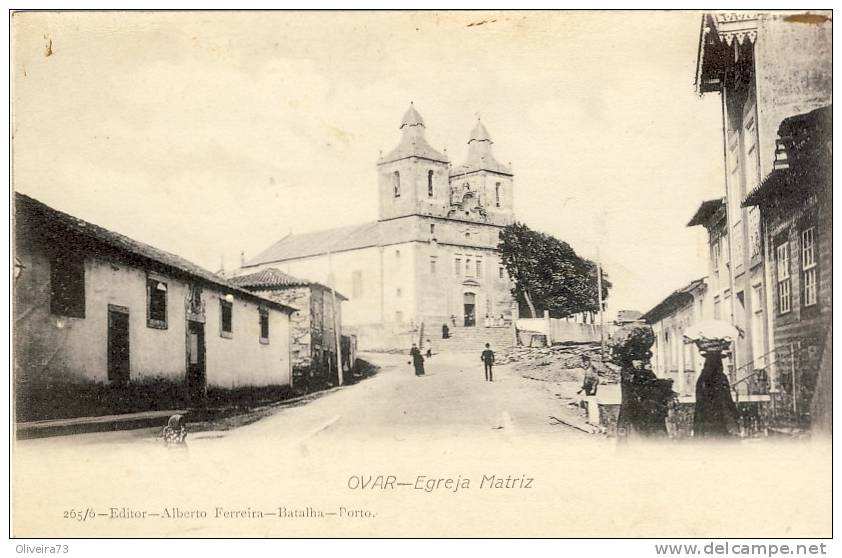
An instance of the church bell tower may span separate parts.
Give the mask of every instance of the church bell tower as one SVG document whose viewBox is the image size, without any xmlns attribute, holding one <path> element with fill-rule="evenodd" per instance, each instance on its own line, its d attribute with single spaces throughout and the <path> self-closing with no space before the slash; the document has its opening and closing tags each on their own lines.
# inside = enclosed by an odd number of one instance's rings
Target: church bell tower
<svg viewBox="0 0 842 558">
<path fill-rule="evenodd" d="M 417 214 L 426 214 L 430 206 L 444 206 L 449 200 L 449 164 L 447 156 L 430 146 L 425 137 L 425 122 L 412 103 L 402 118 L 400 128 L 402 135 L 399 145 L 378 160 L 379 204 L 379 220 L 385 220 Z"/>
</svg>

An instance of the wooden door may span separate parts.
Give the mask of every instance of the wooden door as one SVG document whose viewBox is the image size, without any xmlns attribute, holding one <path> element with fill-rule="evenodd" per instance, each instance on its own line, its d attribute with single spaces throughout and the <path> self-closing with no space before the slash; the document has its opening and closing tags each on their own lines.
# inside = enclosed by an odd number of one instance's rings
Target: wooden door
<svg viewBox="0 0 842 558">
<path fill-rule="evenodd" d="M 204 401 L 206 394 L 206 373 L 205 350 L 204 324 L 196 321 L 188 321 L 187 342 L 187 387 L 191 405 L 195 406 L 199 405 Z"/>
<path fill-rule="evenodd" d="M 476 323 L 476 298 L 474 293 L 464 293 L 464 326 L 469 327 L 473 327 Z"/>
<path fill-rule="evenodd" d="M 110 382 L 117 384 L 127 384 L 130 378 L 130 349 L 129 326 L 129 313 L 127 308 L 109 305 L 108 312 L 108 335 L 107 339 L 108 363 L 108 378 Z"/>
</svg>

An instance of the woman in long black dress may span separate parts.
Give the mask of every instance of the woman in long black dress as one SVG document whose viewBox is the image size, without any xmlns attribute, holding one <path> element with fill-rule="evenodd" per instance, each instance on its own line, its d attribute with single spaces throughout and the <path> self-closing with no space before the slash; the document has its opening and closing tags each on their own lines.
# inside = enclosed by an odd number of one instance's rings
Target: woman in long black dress
<svg viewBox="0 0 842 558">
<path fill-rule="evenodd" d="M 696 395 L 694 421 L 694 436 L 698 438 L 723 438 L 728 437 L 736 433 L 738 425 L 738 411 L 732 398 L 730 384 L 727 377 L 723 372 L 722 355 L 721 351 L 708 351 L 705 355 L 705 361 L 703 369 L 696 383 Z"/>
<path fill-rule="evenodd" d="M 666 421 L 670 405 L 675 395 L 672 390 L 672 380 L 658 378 L 650 368 L 651 353 L 650 349 L 654 342 L 654 335 L 650 326 L 641 324 L 631 324 L 621 328 L 612 337 L 612 352 L 614 360 L 621 368 L 621 405 L 617 425 L 619 441 L 626 441 L 630 438 L 648 437 L 667 437 Z"/>
<path fill-rule="evenodd" d="M 415 369 L 415 376 L 423 376 L 425 372 L 424 371 L 424 358 L 420 350 L 414 342 L 409 354 L 412 356 L 412 363 Z"/>
</svg>

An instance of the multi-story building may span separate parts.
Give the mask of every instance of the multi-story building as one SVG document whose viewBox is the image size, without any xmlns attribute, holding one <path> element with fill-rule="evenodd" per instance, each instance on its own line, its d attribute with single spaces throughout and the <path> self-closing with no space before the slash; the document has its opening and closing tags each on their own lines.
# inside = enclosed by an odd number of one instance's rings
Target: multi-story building
<svg viewBox="0 0 842 558">
<path fill-rule="evenodd" d="M 759 207 L 743 205 L 743 200 L 772 170 L 775 157 L 778 127 L 785 118 L 829 104 L 831 91 L 831 22 L 820 14 L 813 14 L 808 21 L 787 13 L 721 13 L 702 15 L 695 87 L 699 94 L 719 93 L 722 105 L 725 198 L 702 203 L 689 225 L 704 225 L 709 232 L 711 297 L 715 316 L 732 322 L 744 333 L 735 343 L 731 373 L 733 382 L 767 373 L 775 375 L 774 299 L 773 280 L 774 247 L 764 242 L 764 228 Z M 737 389 L 748 389 L 749 382 L 742 382 Z"/>
<path fill-rule="evenodd" d="M 360 334 L 360 345 L 367 344 L 367 336 L 360 332 L 366 326 L 380 326 L 397 330 L 425 324 L 429 331 L 445 325 L 463 327 L 483 325 L 487 319 L 511 318 L 512 302 L 509 279 L 496 249 L 502 227 L 513 222 L 513 174 L 509 165 L 497 162 L 492 150 L 493 142 L 483 122 L 477 122 L 470 136 L 465 164 L 452 167 L 447 156 L 430 146 L 425 137 L 426 123 L 413 105 L 406 111 L 400 126 L 402 136 L 399 145 L 378 159 L 379 218 L 376 222 L 285 237 L 249 261 L 237 273 L 245 274 L 271 266 L 291 275 L 333 286 L 349 297 L 343 306 L 343 325 Z"/>
<path fill-rule="evenodd" d="M 769 310 L 773 316 L 773 334 L 777 347 L 777 385 L 797 418 L 803 422 L 830 424 L 831 367 L 824 348 L 830 346 L 832 323 L 832 108 L 825 107 L 784 119 L 778 130 L 778 146 L 773 171 L 744 199 L 743 206 L 759 209 L 764 226 L 764 241 L 770 253 L 771 303 Z"/>
<path fill-rule="evenodd" d="M 655 336 L 655 343 L 652 349 L 653 356 L 651 362 L 653 370 L 659 377 L 673 379 L 673 390 L 681 396 L 694 396 L 696 381 L 703 365 L 703 360 L 695 344 L 685 343 L 683 336 L 688 327 L 704 319 L 710 318 L 711 311 L 706 280 L 702 278 L 693 281 L 686 286 L 675 291 L 643 315 L 642 320 L 651 325 Z"/>
</svg>

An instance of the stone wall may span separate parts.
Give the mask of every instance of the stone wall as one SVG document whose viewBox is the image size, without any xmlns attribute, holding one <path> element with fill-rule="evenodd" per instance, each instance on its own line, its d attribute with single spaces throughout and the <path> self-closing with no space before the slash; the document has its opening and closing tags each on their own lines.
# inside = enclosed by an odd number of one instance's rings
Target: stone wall
<svg viewBox="0 0 842 558">
<path fill-rule="evenodd" d="M 302 286 L 283 289 L 261 291 L 259 294 L 277 302 L 282 303 L 297 309 L 290 317 L 290 356 L 293 368 L 306 367 L 310 366 L 312 361 L 311 346 L 312 342 L 311 333 L 311 292 L 309 286 Z"/>
</svg>

